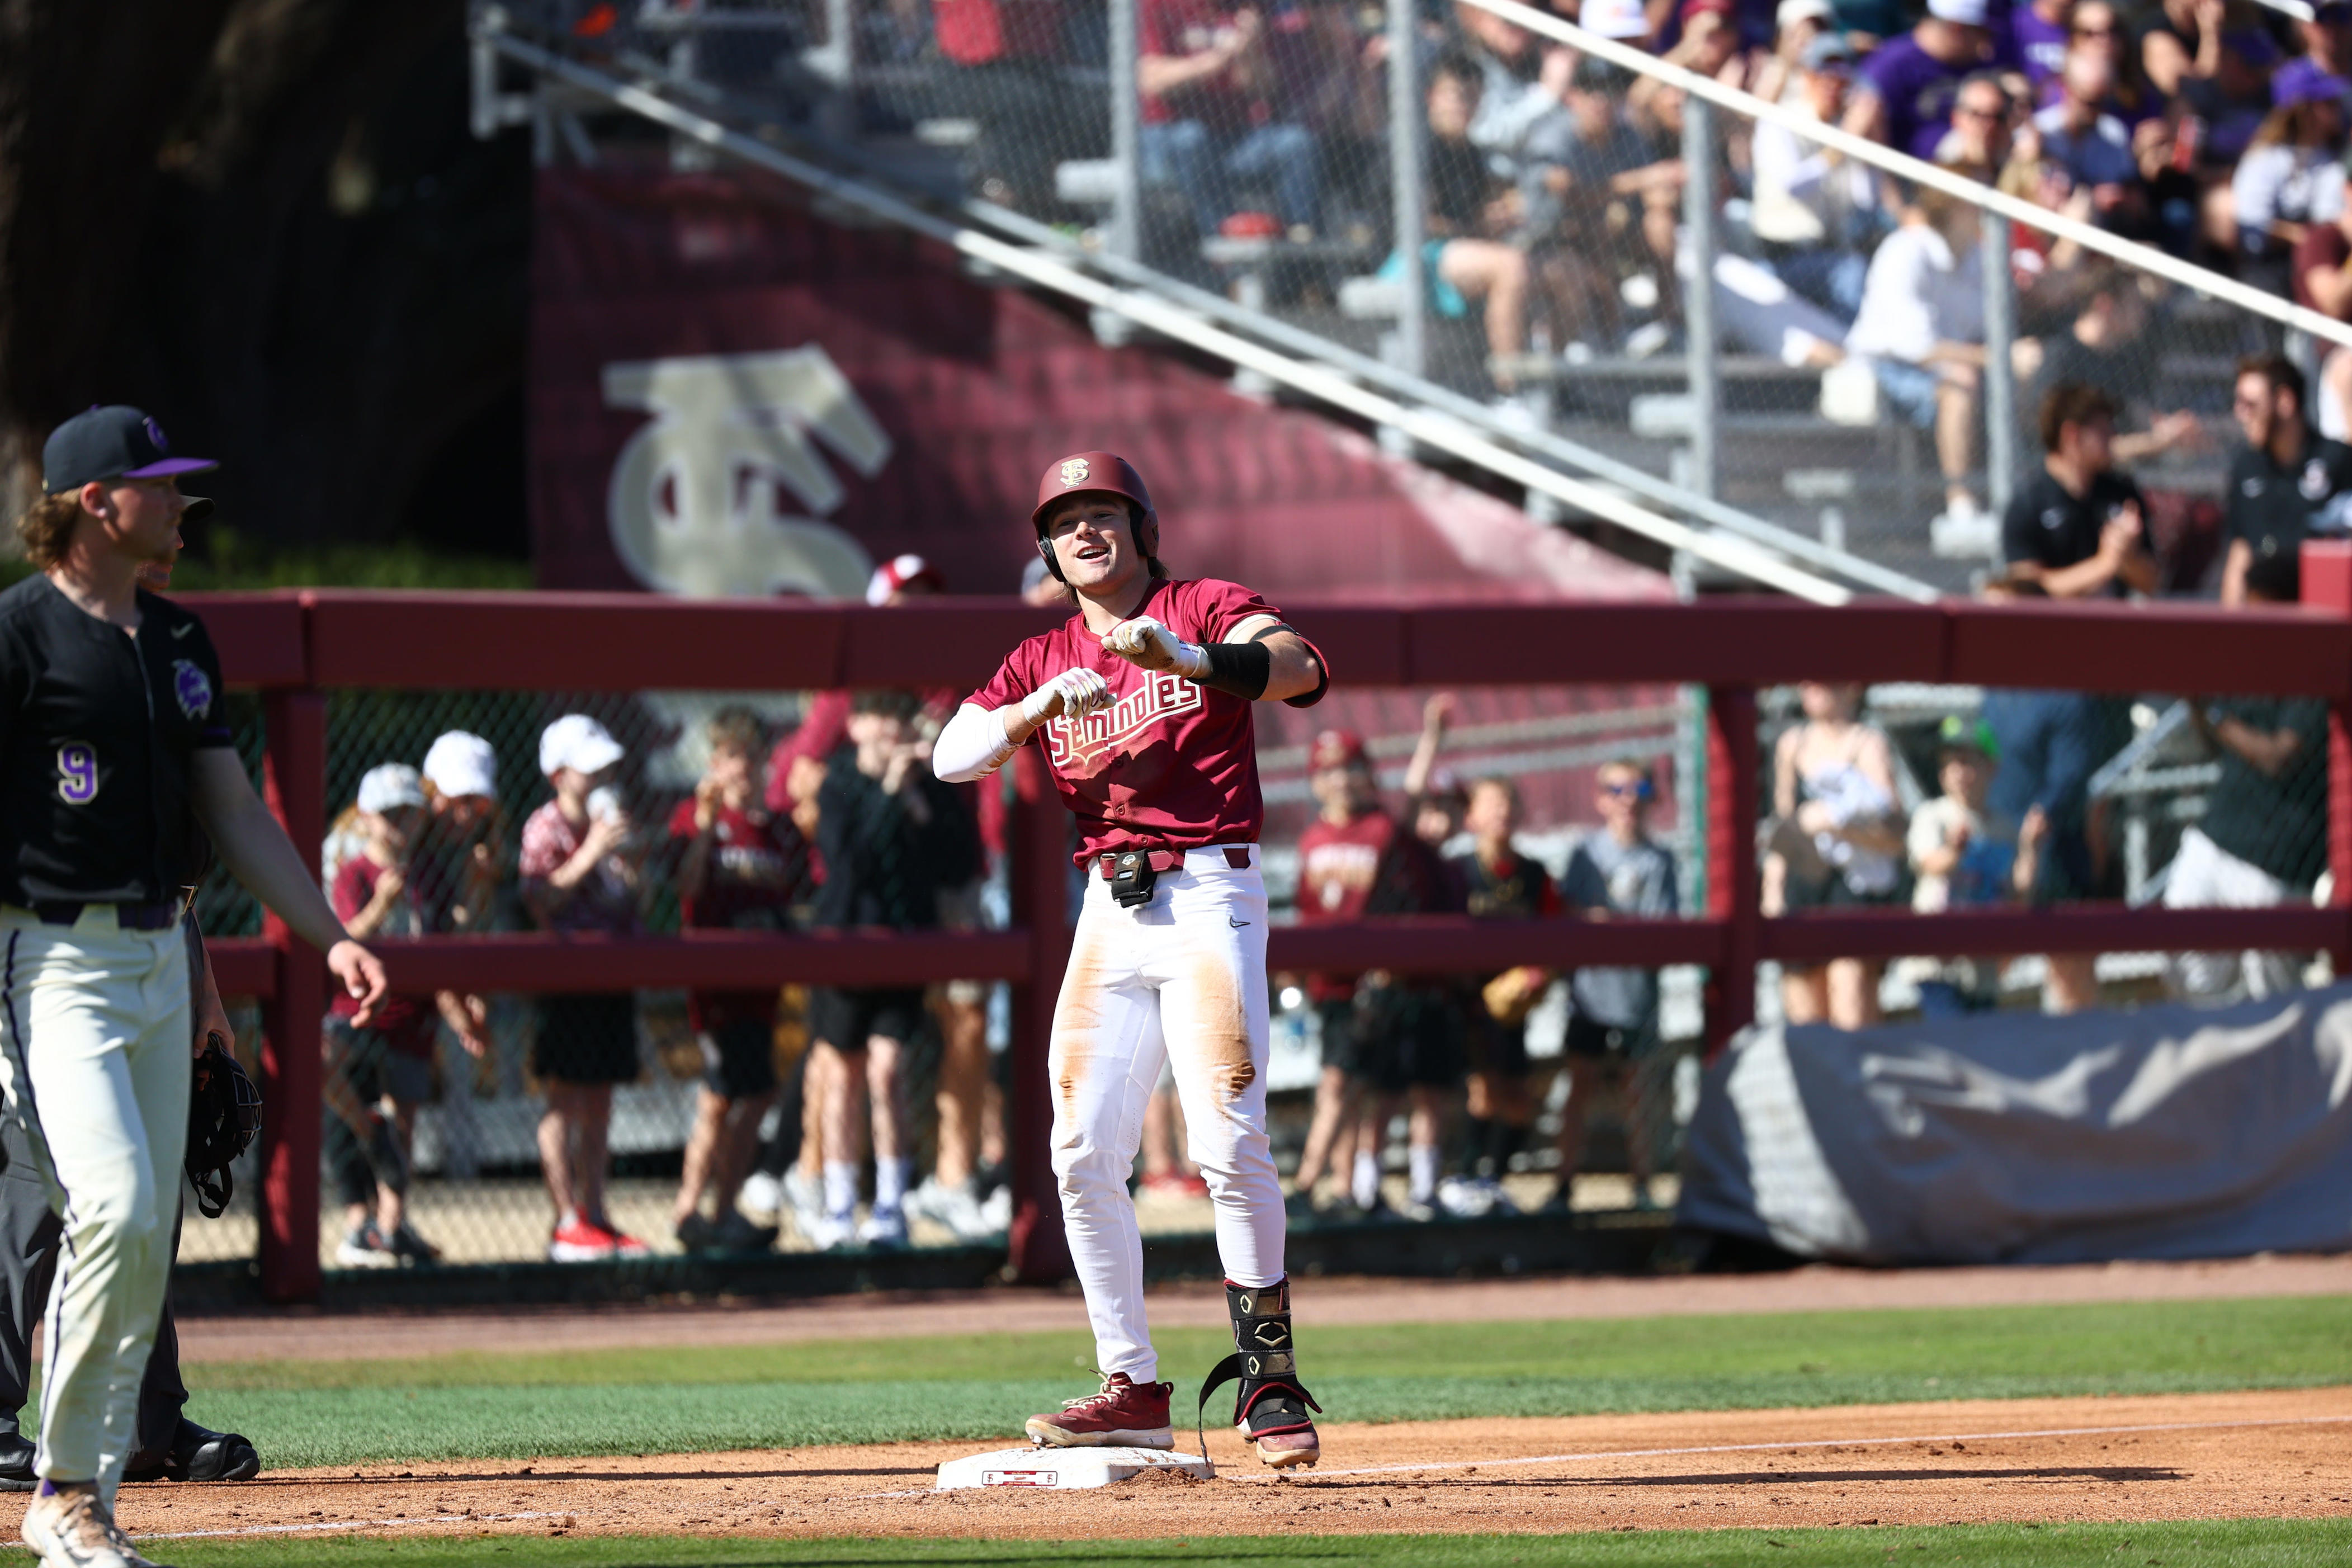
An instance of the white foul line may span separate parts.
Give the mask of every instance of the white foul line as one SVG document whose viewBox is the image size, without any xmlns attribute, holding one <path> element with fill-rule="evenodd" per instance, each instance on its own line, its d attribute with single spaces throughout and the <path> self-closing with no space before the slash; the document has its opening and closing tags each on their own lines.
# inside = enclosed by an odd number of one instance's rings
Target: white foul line
<svg viewBox="0 0 2352 1568">
<path fill-rule="evenodd" d="M 1496 1459 L 1465 1460 L 1315 1471 L 1314 1478 L 1553 1464 L 1629 1458 L 1666 1457 L 1829 1447 L 1893 1446 L 1904 1444 L 2041 1438 L 2080 1436 L 2352 1423 L 2352 1415 L 2043 1429 L 1933 1436 L 1824 1439 L 1596 1452 Z"/>
</svg>

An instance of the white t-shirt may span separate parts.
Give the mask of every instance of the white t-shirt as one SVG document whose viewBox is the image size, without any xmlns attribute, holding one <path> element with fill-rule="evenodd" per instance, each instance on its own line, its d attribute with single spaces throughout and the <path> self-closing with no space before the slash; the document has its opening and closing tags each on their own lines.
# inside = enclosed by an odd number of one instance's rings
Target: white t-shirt
<svg viewBox="0 0 2352 1568">
<path fill-rule="evenodd" d="M 2336 220 L 2344 207 L 2346 173 L 2343 163 L 2325 149 L 2271 144 L 2249 150 L 2241 159 L 2231 181 L 2233 211 L 2240 226 L 2263 230 L 2273 222 L 2325 222 Z"/>
<path fill-rule="evenodd" d="M 1979 343 L 1984 340 L 1983 293 L 1980 247 L 1972 246 L 1958 257 L 1943 237 L 1924 224 L 1906 224 L 1884 239 L 1871 259 L 1858 315 L 1844 342 L 1851 353 L 1913 363 L 1923 363 L 1937 342 Z"/>
<path fill-rule="evenodd" d="M 1876 188 L 1869 168 L 1851 161 L 1833 163 L 1822 146 L 1773 121 L 1764 121 L 1756 125 L 1752 143 L 1754 205 L 1753 227 L 1758 237 L 1773 242 L 1801 246 L 1820 245 L 1838 229 L 1846 213 L 1876 205 Z"/>
</svg>

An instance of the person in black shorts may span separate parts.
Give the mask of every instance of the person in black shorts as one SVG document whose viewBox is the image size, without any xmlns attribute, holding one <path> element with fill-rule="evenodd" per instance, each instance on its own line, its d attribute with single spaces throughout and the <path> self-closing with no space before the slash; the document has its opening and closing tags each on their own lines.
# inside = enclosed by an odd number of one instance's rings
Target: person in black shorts
<svg viewBox="0 0 2352 1568">
<path fill-rule="evenodd" d="M 1659 989 L 1654 970 L 1586 966 L 1576 971 L 1570 981 L 1571 1014 L 1563 1045 L 1571 1088 L 1559 1134 L 1559 1184 L 1547 1208 L 1569 1209 L 1589 1114 L 1605 1086 L 1620 1090 L 1635 1207 L 1651 1207 L 1649 1187 L 1657 1131 L 1644 1112 L 1655 1098 L 1645 1080 L 1658 1045 Z M 1646 816 L 1656 789 L 1645 764 L 1622 759 L 1603 765 L 1595 774 L 1596 805 L 1604 826 L 1584 837 L 1571 854 L 1561 885 L 1562 900 L 1570 910 L 1590 917 L 1670 918 L 1680 910 L 1673 856 L 1648 837 Z"/>
<path fill-rule="evenodd" d="M 1547 970 L 1523 965 L 1486 980 L 1467 1006 L 1467 1099 L 1462 1178 L 1441 1190 L 1447 1210 L 1463 1215 L 1511 1211 L 1500 1184 L 1511 1157 L 1524 1148 L 1534 1117 L 1528 1089 L 1527 1016 L 1540 1001 L 1553 977 Z M 1507 778 L 1487 777 L 1472 784 L 1464 825 L 1474 837 L 1471 847 L 1452 858 L 1470 916 L 1484 920 L 1527 920 L 1557 915 L 1562 905 L 1547 868 L 1514 847 L 1521 809 L 1517 787 Z"/>
<path fill-rule="evenodd" d="M 961 793 L 936 779 L 929 763 L 929 744 L 916 734 L 920 700 L 909 691 L 875 690 L 856 693 L 848 722 L 849 742 L 832 754 L 818 796 L 818 847 L 826 875 L 814 909 L 821 928 L 936 929 L 940 891 L 971 881 L 982 866 L 978 829 Z M 926 1016 L 923 990 L 820 988 L 811 994 L 811 1035 L 840 1053 L 846 1070 L 827 1076 L 822 1123 L 825 1208 L 810 1239 L 820 1247 L 905 1246 L 908 1237 L 904 1203 L 912 1166 L 905 1098 L 906 1055 Z M 868 1094 L 876 1169 L 874 1200 L 862 1226 L 854 1219 Z"/>
<path fill-rule="evenodd" d="M 547 1100 L 537 1137 L 543 1173 L 556 1215 L 548 1250 L 551 1262 L 576 1262 L 646 1256 L 647 1247 L 610 1223 L 604 1205 L 613 1086 L 635 1080 L 639 1073 L 635 998 L 628 991 L 542 995 L 530 1063 Z M 639 865 L 644 848 L 611 781 L 625 753 L 602 724 L 587 715 L 573 713 L 556 719 L 541 734 L 539 761 L 555 796 L 526 820 L 519 868 L 524 903 L 545 929 L 628 936 L 640 931 Z"/>
<path fill-rule="evenodd" d="M 683 924 L 690 928 L 782 931 L 808 877 L 806 845 L 790 819 L 765 809 L 761 773 L 766 750 L 758 716 L 746 707 L 729 707 L 714 715 L 707 732 L 710 757 L 692 797 L 679 804 L 669 824 L 672 839 L 685 846 L 676 874 Z M 755 1224 L 736 1208 L 754 1153 L 759 1127 L 778 1088 L 774 1036 L 780 990 L 773 985 L 747 992 L 690 992 L 688 1009 L 704 1058 L 705 1073 L 673 1213 L 676 1234 L 686 1251 L 762 1251 L 774 1242 L 777 1227 Z M 706 1189 L 713 1205 L 711 1216 L 701 1213 Z"/>
</svg>

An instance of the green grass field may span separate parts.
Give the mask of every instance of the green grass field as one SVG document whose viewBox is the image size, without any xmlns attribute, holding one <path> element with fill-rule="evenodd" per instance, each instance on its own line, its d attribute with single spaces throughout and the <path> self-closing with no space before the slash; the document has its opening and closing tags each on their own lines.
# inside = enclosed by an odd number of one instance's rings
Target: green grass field
<svg viewBox="0 0 2352 1568">
<path fill-rule="evenodd" d="M 2352 1297 L 2252 1300 L 1325 1329 L 1303 1343 L 1313 1384 L 1336 1419 L 1391 1420 L 1490 1414 L 1561 1415 L 2352 1384 Z M 917 1438 L 983 1439 L 1013 1436 L 1022 1415 L 1090 1386 L 1084 1336 L 1059 1332 L 994 1335 L 331 1363 L 284 1362 L 192 1366 L 195 1417 L 253 1436 L 273 1470 L 391 1461 L 681 1452 Z M 1365 1564 L 1377 1568 L 1557 1564 L 1569 1568 L 1882 1568 L 1900 1564 L 2316 1567 L 2352 1561 L 2352 1521 L 2260 1521 L 1465 1536 L 1355 1535 L 1060 1542 L 903 1539 L 629 1538 L 428 1532 L 390 1538 L 327 1532 L 153 1541 L 150 1550 L 185 1568 L 387 1564 L 389 1568 L 758 1568 L 824 1564 L 1011 1568 L 1019 1564 Z M 1181 1330 L 1160 1335 L 1166 1372 L 1183 1386 L 1222 1352 L 1222 1333 Z"/>
<path fill-rule="evenodd" d="M 169 1554 L 192 1568 L 350 1568 L 380 1563 L 400 1568 L 762 1568 L 904 1565 L 908 1568 L 1023 1568 L 1031 1564 L 1087 1564 L 1097 1568 L 1181 1563 L 1192 1568 L 1252 1568 L 1260 1564 L 1362 1564 L 1369 1568 L 1505 1568 L 1514 1564 L 1584 1568 L 1909 1568 L 1959 1563 L 1973 1568 L 2063 1568 L 2069 1564 L 2172 1568 L 2330 1568 L 2352 1559 L 2352 1521 L 2254 1521 L 2100 1525 L 2009 1525 L 1530 1536 L 1310 1536 L 1063 1542 L 927 1541 L 467 1537 L 435 1540 L 342 1537 L 174 1542 Z"/>
<path fill-rule="evenodd" d="M 1549 1415 L 2110 1394 L 2155 1394 L 2352 1384 L 2352 1297 L 2254 1300 L 1496 1323 L 1334 1328 L 1302 1335 L 1302 1364 L 1333 1419 L 1382 1421 L 1506 1415 Z M 420 1361 L 291 1362 L 192 1367 L 195 1418 L 247 1432 L 277 1468 L 401 1460 L 705 1451 L 911 1439 L 980 1439 L 1017 1435 L 1022 1417 L 1089 1388 L 1090 1347 L 1082 1335 L 1060 1332 L 510 1355 L 452 1355 Z M 1216 1330 L 1161 1332 L 1162 1374 L 1179 1383 L 1179 1405 L 1231 1342 Z"/>
</svg>

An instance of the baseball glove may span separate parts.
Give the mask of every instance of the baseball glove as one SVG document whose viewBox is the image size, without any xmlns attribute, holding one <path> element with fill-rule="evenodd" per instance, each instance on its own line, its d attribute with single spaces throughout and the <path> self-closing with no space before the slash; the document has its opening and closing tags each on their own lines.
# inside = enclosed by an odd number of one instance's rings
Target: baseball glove
<svg viewBox="0 0 2352 1568">
<path fill-rule="evenodd" d="M 235 1191 L 231 1166 L 257 1137 L 261 1125 L 262 1100 L 257 1086 L 217 1033 L 214 1033 L 194 1065 L 184 1167 L 196 1194 L 198 1207 L 206 1218 L 220 1217 Z"/>
</svg>

